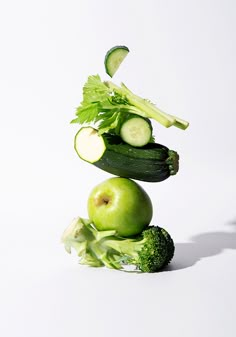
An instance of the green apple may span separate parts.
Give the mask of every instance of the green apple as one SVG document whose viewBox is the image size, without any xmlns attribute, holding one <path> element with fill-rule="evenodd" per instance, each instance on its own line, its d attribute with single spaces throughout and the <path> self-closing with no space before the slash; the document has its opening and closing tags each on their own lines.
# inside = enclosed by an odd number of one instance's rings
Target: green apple
<svg viewBox="0 0 236 337">
<path fill-rule="evenodd" d="M 94 224 L 98 230 L 116 230 L 119 235 L 126 237 L 135 235 L 141 233 L 143 229 L 148 226 L 152 218 L 152 204 L 148 195 L 141 186 L 132 180 L 125 178 L 115 177 L 107 180 L 101 183 L 94 188 L 88 198 L 88 212 L 90 219 Z"/>
</svg>

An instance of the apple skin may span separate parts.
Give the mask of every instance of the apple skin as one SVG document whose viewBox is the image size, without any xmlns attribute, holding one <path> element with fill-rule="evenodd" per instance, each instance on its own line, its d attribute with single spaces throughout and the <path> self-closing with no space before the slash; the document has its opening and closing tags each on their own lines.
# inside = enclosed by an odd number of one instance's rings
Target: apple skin
<svg viewBox="0 0 236 337">
<path fill-rule="evenodd" d="M 153 212 L 152 203 L 148 195 L 141 186 L 132 180 L 126 178 L 114 177 L 103 182 L 96 186 L 91 192 L 88 199 L 88 213 L 90 219 L 98 230 L 116 230 L 119 235 L 122 236 L 127 237 L 139 234 L 148 226 L 151 221 Z"/>
</svg>

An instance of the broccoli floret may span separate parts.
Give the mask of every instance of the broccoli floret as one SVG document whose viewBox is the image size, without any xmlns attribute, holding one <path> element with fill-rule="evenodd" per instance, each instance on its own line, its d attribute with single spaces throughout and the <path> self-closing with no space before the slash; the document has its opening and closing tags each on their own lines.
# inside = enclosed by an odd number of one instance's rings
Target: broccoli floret
<svg viewBox="0 0 236 337">
<path fill-rule="evenodd" d="M 107 238 L 103 243 L 103 244 L 119 253 L 124 263 L 129 264 L 135 265 L 137 269 L 143 272 L 155 272 L 163 268 L 170 262 L 173 257 L 174 253 L 174 245 L 173 241 L 168 233 L 163 228 L 151 226 L 146 229 L 140 235 L 133 239 L 118 238 Z"/>
<path fill-rule="evenodd" d="M 70 252 L 72 247 L 76 250 L 78 255 L 80 258 L 80 263 L 97 267 L 104 266 L 115 269 L 124 269 L 124 265 L 132 265 L 136 267 L 136 269 L 142 272 L 156 272 L 165 267 L 171 260 L 174 254 L 174 244 L 172 239 L 164 228 L 151 226 L 146 229 L 139 235 L 133 238 L 126 238 L 118 236 L 115 231 L 100 231 L 96 230 L 92 223 L 85 219 L 77 218 L 72 224 L 64 233 L 62 239 L 67 251 Z"/>
</svg>

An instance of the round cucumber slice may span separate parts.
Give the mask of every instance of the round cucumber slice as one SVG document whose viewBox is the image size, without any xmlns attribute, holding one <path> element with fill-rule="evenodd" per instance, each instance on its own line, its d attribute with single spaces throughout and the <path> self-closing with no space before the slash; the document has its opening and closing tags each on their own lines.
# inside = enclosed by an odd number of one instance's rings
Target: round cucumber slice
<svg viewBox="0 0 236 337">
<path fill-rule="evenodd" d="M 118 69 L 120 65 L 123 61 L 129 52 L 129 49 L 125 46 L 116 46 L 112 48 L 106 53 L 104 62 L 105 66 L 106 73 L 111 77 L 115 74 Z"/>
<path fill-rule="evenodd" d="M 151 139 L 152 135 L 152 127 L 151 123 L 149 119 L 138 116 L 134 114 L 130 114 L 122 124 L 120 130 L 120 135 L 123 141 L 134 147 L 142 147 L 149 143 Z"/>
</svg>

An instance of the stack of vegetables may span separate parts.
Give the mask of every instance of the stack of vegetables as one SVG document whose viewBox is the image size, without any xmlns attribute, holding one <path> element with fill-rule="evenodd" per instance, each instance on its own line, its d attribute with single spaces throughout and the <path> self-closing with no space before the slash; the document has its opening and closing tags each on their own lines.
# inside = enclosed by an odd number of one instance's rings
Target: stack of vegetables
<svg viewBox="0 0 236 337">
<path fill-rule="evenodd" d="M 127 180 L 133 179 L 148 182 L 160 182 L 177 173 L 179 168 L 179 157 L 177 152 L 155 142 L 151 119 L 166 127 L 174 126 L 183 130 L 188 127 L 188 122 L 177 117 L 163 112 L 148 100 L 141 98 L 128 89 L 123 82 L 120 87 L 110 81 L 102 81 L 99 75 L 89 76 L 83 88 L 83 100 L 77 110 L 75 119 L 71 122 L 83 125 L 75 135 L 74 145 L 76 152 L 81 159 L 107 172 Z M 157 226 L 150 226 L 149 222 L 134 235 L 119 235 L 119 223 L 114 226 L 102 226 L 103 231 L 93 219 L 88 220 L 79 217 L 73 221 L 64 233 L 62 239 L 66 249 L 69 253 L 73 247 L 80 258 L 80 263 L 92 266 L 104 266 L 117 269 L 123 269 L 127 265 L 134 265 L 139 272 L 155 272 L 164 268 L 170 261 L 174 254 L 174 242 L 166 230 Z M 124 46 L 116 46 L 109 50 L 105 57 L 105 69 L 110 78 L 114 75 L 129 52 L 128 48 Z M 133 184 L 139 185 L 132 180 Z"/>
</svg>

